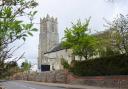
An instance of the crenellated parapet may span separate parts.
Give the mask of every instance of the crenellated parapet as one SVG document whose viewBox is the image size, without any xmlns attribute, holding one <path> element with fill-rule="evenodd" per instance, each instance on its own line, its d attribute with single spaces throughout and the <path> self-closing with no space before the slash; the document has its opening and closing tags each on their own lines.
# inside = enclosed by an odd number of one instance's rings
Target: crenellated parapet
<svg viewBox="0 0 128 89">
<path fill-rule="evenodd" d="M 47 16 L 42 19 L 41 17 L 40 20 L 43 24 L 44 23 L 48 21 L 51 21 L 55 23 L 59 23 L 58 22 L 57 18 L 52 17 L 54 16 L 49 17 L 51 16 L 47 14 Z"/>
</svg>

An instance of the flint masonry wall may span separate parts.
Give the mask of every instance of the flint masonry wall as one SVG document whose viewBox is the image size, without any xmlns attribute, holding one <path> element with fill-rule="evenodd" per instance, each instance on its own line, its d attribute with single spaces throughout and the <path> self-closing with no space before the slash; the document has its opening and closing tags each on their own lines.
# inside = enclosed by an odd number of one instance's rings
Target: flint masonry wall
<svg viewBox="0 0 128 89">
<path fill-rule="evenodd" d="M 108 87 L 120 89 L 128 89 L 128 75 L 114 76 L 101 76 L 85 77 L 81 77 L 75 76 L 68 72 L 64 70 L 59 70 L 61 71 L 53 71 L 38 73 L 30 73 L 32 74 L 23 73 L 15 74 L 17 75 L 13 76 L 13 79 L 21 80 L 36 81 L 40 82 L 55 83 L 67 83 L 71 84 L 86 85 L 93 86 Z"/>
<path fill-rule="evenodd" d="M 14 75 L 12 79 L 21 80 L 36 81 L 40 82 L 44 82 L 59 83 L 66 83 L 67 81 L 67 72 L 62 70 L 58 70 L 60 71 L 51 71 L 39 73 L 34 72 L 36 73 L 19 73 L 15 75 Z"/>
</svg>

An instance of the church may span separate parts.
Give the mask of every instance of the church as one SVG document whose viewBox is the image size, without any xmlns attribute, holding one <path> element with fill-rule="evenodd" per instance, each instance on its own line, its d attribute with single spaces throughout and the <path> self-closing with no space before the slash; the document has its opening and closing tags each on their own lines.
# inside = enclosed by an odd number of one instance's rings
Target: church
<svg viewBox="0 0 128 89">
<path fill-rule="evenodd" d="M 73 60 L 73 56 L 71 50 L 69 49 L 64 49 L 61 47 L 61 43 L 59 43 L 58 25 L 58 23 L 57 18 L 50 17 L 48 14 L 47 16 L 42 19 L 41 17 L 40 20 L 40 31 L 39 38 L 38 53 L 38 67 L 40 71 L 46 71 L 59 70 L 63 69 L 63 66 L 61 64 L 61 60 L 62 58 L 68 61 L 68 63 L 72 62 L 70 61 Z"/>
</svg>

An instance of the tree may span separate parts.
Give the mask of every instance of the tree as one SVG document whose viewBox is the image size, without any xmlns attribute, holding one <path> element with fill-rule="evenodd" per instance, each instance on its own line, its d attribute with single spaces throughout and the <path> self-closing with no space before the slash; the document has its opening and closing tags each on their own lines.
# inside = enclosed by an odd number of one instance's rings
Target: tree
<svg viewBox="0 0 128 89">
<path fill-rule="evenodd" d="M 25 62 L 24 61 L 21 65 L 22 70 L 25 71 L 29 71 L 31 67 L 31 63 L 29 63 L 26 59 Z"/>
<path fill-rule="evenodd" d="M 106 30 L 101 32 L 99 32 L 93 35 L 99 40 L 100 44 L 100 46 L 98 46 L 98 53 L 100 57 L 106 56 L 110 56 L 119 54 L 120 53 L 118 48 L 116 47 L 115 40 L 115 36 L 117 39 L 116 35 L 118 35 L 113 31 L 109 29 Z"/>
<path fill-rule="evenodd" d="M 66 28 L 65 33 L 63 40 L 65 40 L 61 43 L 63 43 L 63 47 L 72 49 L 74 55 L 79 56 L 80 58 L 84 57 L 86 60 L 90 58 L 91 57 L 96 54 L 96 49 L 98 42 L 98 40 L 93 36 L 88 33 L 88 28 L 90 20 L 89 18 L 85 23 L 82 23 L 79 19 L 76 24 L 72 24 L 72 27 L 70 28 Z"/>
<path fill-rule="evenodd" d="M 31 63 L 26 60 L 24 60 L 26 61 L 21 64 L 21 69 L 24 74 L 24 71 L 27 75 L 26 74 L 27 77 L 27 81 L 29 76 L 30 70 L 31 66 L 32 67 Z"/>
<path fill-rule="evenodd" d="M 116 18 L 110 25 L 109 29 L 115 33 L 115 37 L 113 39 L 115 42 L 116 47 L 120 50 L 121 53 L 126 53 L 124 54 L 128 55 L 128 15 L 124 16 L 125 15 L 120 14 L 119 17 Z"/>
<path fill-rule="evenodd" d="M 11 76 L 16 73 L 20 70 L 16 61 L 9 61 L 11 62 L 3 63 L 5 64 L 1 67 L 0 71 L 1 75 L 0 78 L 4 78 L 8 76 Z"/>
<path fill-rule="evenodd" d="M 2 0 L 2 2 L 0 4 L 0 67 L 3 68 L 6 59 L 8 59 L 12 58 L 13 55 L 11 54 L 17 49 L 9 48 L 8 46 L 12 43 L 19 39 L 23 39 L 25 42 L 25 40 L 28 35 L 32 36 L 32 33 L 30 32 L 37 31 L 37 29 L 33 27 L 33 21 L 34 17 L 37 12 L 33 9 L 38 5 L 35 1 L 36 0 Z M 3 73 L 2 71 L 0 74 Z M 10 53 L 11 51 L 12 53 Z"/>
</svg>

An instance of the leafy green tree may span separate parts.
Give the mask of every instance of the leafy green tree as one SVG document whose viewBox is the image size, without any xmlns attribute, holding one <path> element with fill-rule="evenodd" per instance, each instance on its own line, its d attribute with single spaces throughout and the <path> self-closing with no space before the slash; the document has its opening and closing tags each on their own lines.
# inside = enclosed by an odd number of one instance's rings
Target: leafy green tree
<svg viewBox="0 0 128 89">
<path fill-rule="evenodd" d="M 110 56 L 120 54 L 119 49 L 116 47 L 115 40 L 114 40 L 117 34 L 114 32 L 108 29 L 109 30 L 102 31 L 104 32 L 99 32 L 95 34 L 95 37 L 99 40 L 100 44 L 99 45 L 101 46 L 98 46 L 98 53 L 100 57 L 106 56 Z"/>
<path fill-rule="evenodd" d="M 96 50 L 98 42 L 98 41 L 95 37 L 88 33 L 89 29 L 88 28 L 90 20 L 89 18 L 85 23 L 82 23 L 79 19 L 78 21 L 75 25 L 74 23 L 71 28 L 66 28 L 65 33 L 63 40 L 63 47 L 67 48 L 71 48 L 73 52 L 73 54 L 80 57 L 80 58 L 84 57 L 86 60 L 95 55 L 96 54 Z"/>
<path fill-rule="evenodd" d="M 28 35 L 32 36 L 32 32 L 35 31 L 37 31 L 37 29 L 33 27 L 33 21 L 34 17 L 37 12 L 37 11 L 33 9 L 38 5 L 36 1 L 34 0 L 2 0 L 2 2 L 0 4 L 0 67 L 2 71 L 3 69 L 1 68 L 5 68 L 4 65 L 6 64 L 4 64 L 6 59 L 12 58 L 13 55 L 12 54 L 16 49 L 11 48 L 7 47 L 12 43 L 19 39 L 23 39 L 25 42 L 25 40 Z M 4 71 L 0 72 L 0 74 L 4 73 L 2 72 Z"/>
</svg>

